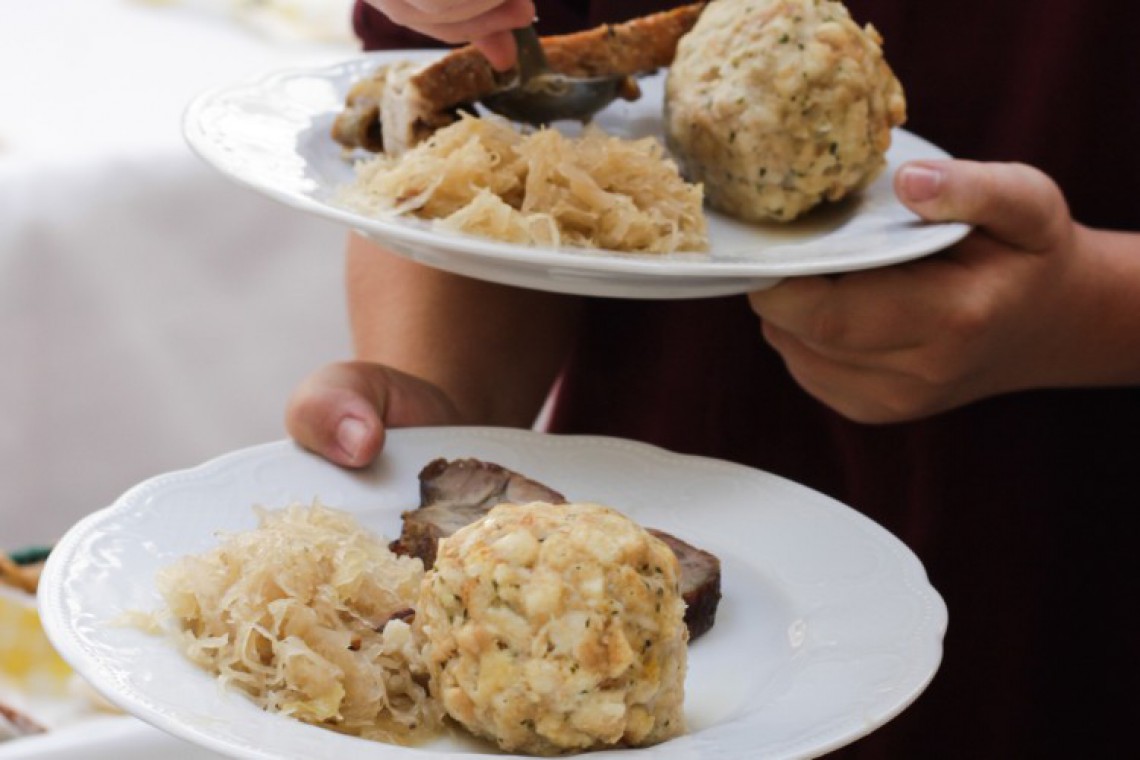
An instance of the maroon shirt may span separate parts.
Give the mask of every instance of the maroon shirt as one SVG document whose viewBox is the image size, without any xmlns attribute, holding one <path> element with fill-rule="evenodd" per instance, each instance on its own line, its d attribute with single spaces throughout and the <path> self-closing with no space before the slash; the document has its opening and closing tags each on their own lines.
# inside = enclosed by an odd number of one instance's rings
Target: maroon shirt
<svg viewBox="0 0 1140 760">
<path fill-rule="evenodd" d="M 1140 667 L 1135 543 L 1124 521 L 1140 509 L 1140 389 L 1035 391 L 999 396 L 916 423 L 874 426 L 851 423 L 811 398 L 792 381 L 777 354 L 766 345 L 744 297 L 669 302 L 592 299 L 580 339 L 564 377 L 551 428 L 558 432 L 614 435 L 648 441 L 671 449 L 737 461 L 777 473 L 830 495 L 864 512 L 905 541 L 921 559 L 951 611 L 943 666 L 926 692 L 894 721 L 835 755 L 857 758 L 1117 757 L 1133 744 Z M 1140 5 L 1129 0 L 964 0 L 948 3 L 899 0 L 848 0 L 856 21 L 874 23 L 885 37 L 885 53 L 909 96 L 909 129 L 962 158 L 1029 162 L 1050 174 L 1062 186 L 1076 219 L 1093 226 L 1140 230 Z M 562 31 L 633 16 L 680 3 L 539 1 L 540 21 L 546 31 Z M 358 30 L 370 48 L 427 45 L 373 13 L 358 9 Z"/>
</svg>

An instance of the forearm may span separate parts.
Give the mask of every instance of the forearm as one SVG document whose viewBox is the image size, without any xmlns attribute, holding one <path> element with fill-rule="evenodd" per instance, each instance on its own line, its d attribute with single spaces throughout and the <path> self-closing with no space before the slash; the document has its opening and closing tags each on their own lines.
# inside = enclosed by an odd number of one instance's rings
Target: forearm
<svg viewBox="0 0 1140 760">
<path fill-rule="evenodd" d="M 581 303 L 574 297 L 517 289 L 456 276 L 403 259 L 353 234 L 349 241 L 346 272 L 350 320 L 357 358 L 390 366 L 432 382 L 446 392 L 468 423 L 523 426 L 532 424 L 572 344 Z"/>
</svg>

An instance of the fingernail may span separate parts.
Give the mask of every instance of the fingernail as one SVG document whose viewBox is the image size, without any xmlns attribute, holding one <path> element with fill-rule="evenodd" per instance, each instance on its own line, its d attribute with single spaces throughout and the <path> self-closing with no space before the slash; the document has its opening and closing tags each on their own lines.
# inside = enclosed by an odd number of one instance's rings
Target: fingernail
<svg viewBox="0 0 1140 760">
<path fill-rule="evenodd" d="M 362 420 L 352 417 L 345 417 L 338 425 L 336 431 L 336 441 L 339 447 L 354 461 L 359 458 L 368 436 L 368 427 Z"/>
<path fill-rule="evenodd" d="M 907 199 L 913 202 L 929 201 L 937 197 L 941 191 L 945 175 L 944 171 L 927 166 L 914 165 L 901 168 L 901 187 Z"/>
</svg>

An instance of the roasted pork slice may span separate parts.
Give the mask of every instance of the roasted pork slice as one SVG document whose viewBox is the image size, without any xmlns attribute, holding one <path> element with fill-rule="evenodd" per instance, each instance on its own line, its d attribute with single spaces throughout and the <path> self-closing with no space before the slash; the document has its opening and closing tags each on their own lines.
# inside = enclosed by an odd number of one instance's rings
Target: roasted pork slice
<svg viewBox="0 0 1140 760">
<path fill-rule="evenodd" d="M 690 640 L 694 640 L 712 628 L 721 596 L 720 585 L 721 574 L 719 558 L 709 552 L 699 549 L 668 533 L 652 528 L 645 529 L 661 540 L 672 549 L 680 564 L 680 590 L 686 605 L 684 620 L 689 630 Z"/>
<path fill-rule="evenodd" d="M 505 502 L 521 504 L 537 501 L 565 504 L 565 497 L 547 486 L 496 464 L 474 459 L 434 460 L 424 467 L 419 474 L 421 503 L 418 508 L 403 512 L 401 536 L 390 546 L 395 553 L 419 557 L 427 568 L 434 564 L 438 541 L 486 515 L 494 506 Z M 720 596 L 720 563 L 717 557 L 663 531 L 647 528 L 649 532 L 665 542 L 677 557 L 681 567 L 681 592 L 687 606 L 685 620 L 692 641 L 713 627 Z"/>
<path fill-rule="evenodd" d="M 503 503 L 526 503 L 534 501 L 565 503 L 564 496 L 543 485 L 498 465 L 473 459 L 447 460 L 435 459 L 424 467 L 419 474 L 421 502 L 419 508 L 402 513 L 402 534 L 390 547 L 397 553 L 419 557 L 427 568 L 434 564 L 438 540 L 483 517 L 494 506 Z"/>
<path fill-rule="evenodd" d="M 346 147 L 397 155 L 430 136 L 434 131 L 457 120 L 459 111 L 498 89 L 510 84 L 517 77 L 514 71 L 496 72 L 477 48 L 466 46 L 455 50 L 428 64 L 397 63 L 379 67 L 374 73 L 355 84 L 347 94 L 345 108 L 334 121 L 332 137 Z M 543 37 L 542 44 L 552 70 L 571 76 L 639 75 L 670 65 L 680 38 L 693 27 L 704 6 L 701 2 L 637 18 L 621 24 L 605 25 L 573 34 Z"/>
</svg>

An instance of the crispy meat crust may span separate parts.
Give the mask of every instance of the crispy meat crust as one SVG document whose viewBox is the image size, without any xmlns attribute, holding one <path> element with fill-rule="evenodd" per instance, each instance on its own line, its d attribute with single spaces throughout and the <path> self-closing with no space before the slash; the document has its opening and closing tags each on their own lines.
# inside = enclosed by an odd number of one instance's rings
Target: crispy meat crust
<svg viewBox="0 0 1140 760">
<path fill-rule="evenodd" d="M 577 33 L 551 37 L 544 40 L 543 48 L 552 69 L 570 76 L 601 76 L 614 74 L 631 75 L 647 72 L 671 65 L 679 39 L 692 28 L 706 3 L 700 2 L 638 18 L 621 24 L 605 25 Z"/>
<path fill-rule="evenodd" d="M 701 2 L 638 18 L 621 24 L 605 25 L 577 33 L 542 38 L 543 46 L 552 69 L 570 76 L 636 75 L 667 66 L 672 62 L 679 39 L 692 28 L 706 3 Z M 411 125 L 408 131 L 419 137 L 454 121 L 457 107 L 473 103 L 514 81 L 515 71 L 496 72 L 480 51 L 471 46 L 465 46 L 445 55 L 409 78 L 409 87 L 423 105 L 415 121 L 427 129 Z M 375 152 L 383 150 L 383 139 L 379 125 L 387 67 L 381 67 L 371 76 L 354 85 L 347 95 L 345 108 L 334 121 L 332 137 L 346 148 L 361 148 Z"/>
</svg>

